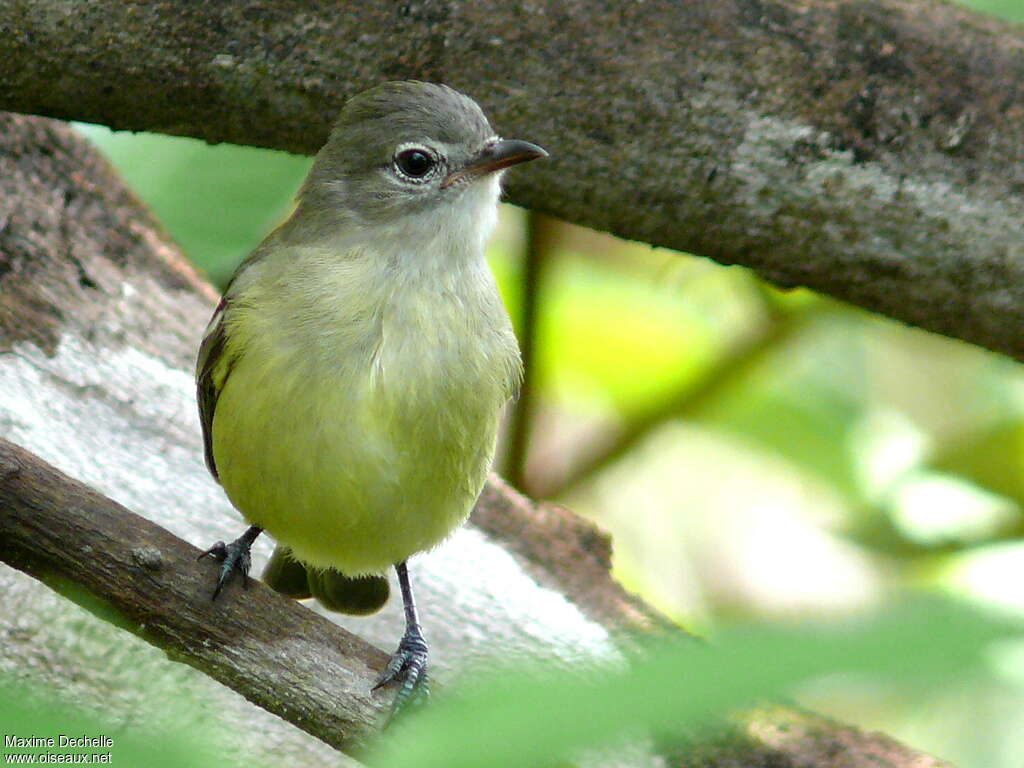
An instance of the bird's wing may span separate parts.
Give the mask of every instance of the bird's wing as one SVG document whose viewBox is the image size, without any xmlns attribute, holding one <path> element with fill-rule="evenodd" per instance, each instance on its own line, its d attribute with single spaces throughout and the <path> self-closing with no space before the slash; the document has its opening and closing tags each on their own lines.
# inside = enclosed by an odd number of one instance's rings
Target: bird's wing
<svg viewBox="0 0 1024 768">
<path fill-rule="evenodd" d="M 204 450 L 206 463 L 213 476 L 219 480 L 213 453 L 212 427 L 217 400 L 230 373 L 233 361 L 227 357 L 227 334 L 224 320 L 228 305 L 228 298 L 222 298 L 207 327 L 199 350 L 196 369 L 197 399 L 204 441 Z"/>
</svg>

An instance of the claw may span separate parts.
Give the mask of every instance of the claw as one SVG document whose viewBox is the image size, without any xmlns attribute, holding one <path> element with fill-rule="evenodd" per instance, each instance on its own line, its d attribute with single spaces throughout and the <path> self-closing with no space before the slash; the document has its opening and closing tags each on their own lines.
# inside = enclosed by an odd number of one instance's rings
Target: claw
<svg viewBox="0 0 1024 768">
<path fill-rule="evenodd" d="M 401 686 L 396 694 L 391 707 L 392 717 L 402 710 L 414 700 L 420 700 L 429 696 L 429 687 L 427 671 L 428 646 L 417 626 L 409 629 L 403 637 L 396 652 L 392 656 L 382 673 L 373 687 L 375 691 L 392 682 L 400 682 Z"/>
<path fill-rule="evenodd" d="M 236 574 L 241 574 L 243 588 L 248 588 L 248 575 L 251 565 L 251 558 L 250 551 L 252 543 L 263 530 L 253 525 L 244 534 L 230 544 L 219 541 L 207 550 L 200 554 L 197 561 L 209 556 L 222 564 L 216 587 L 210 600 L 216 600 L 224 588 Z"/>
</svg>

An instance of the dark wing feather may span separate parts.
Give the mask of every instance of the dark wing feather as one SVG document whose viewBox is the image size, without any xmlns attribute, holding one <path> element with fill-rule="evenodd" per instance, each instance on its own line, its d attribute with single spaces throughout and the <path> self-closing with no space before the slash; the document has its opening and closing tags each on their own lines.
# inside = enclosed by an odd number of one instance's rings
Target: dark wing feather
<svg viewBox="0 0 1024 768">
<path fill-rule="evenodd" d="M 204 449 L 206 464 L 215 478 L 219 478 L 213 454 L 212 430 L 215 410 L 219 394 L 230 371 L 230 366 L 220 377 L 214 377 L 219 363 L 223 363 L 227 339 L 224 318 L 227 307 L 227 299 L 222 299 L 214 313 L 208 326 L 199 349 L 196 372 L 197 390 L 197 398 L 204 442 Z"/>
</svg>

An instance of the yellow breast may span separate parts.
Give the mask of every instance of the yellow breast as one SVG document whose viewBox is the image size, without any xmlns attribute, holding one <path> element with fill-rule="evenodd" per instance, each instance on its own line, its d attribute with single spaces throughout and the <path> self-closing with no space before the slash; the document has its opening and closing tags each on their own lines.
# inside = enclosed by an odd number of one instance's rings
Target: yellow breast
<svg viewBox="0 0 1024 768">
<path fill-rule="evenodd" d="M 313 296 L 301 291 L 284 301 L 251 295 L 225 319 L 236 359 L 217 402 L 212 429 L 214 455 L 223 487 L 243 516 L 292 548 L 297 558 L 313 565 L 333 567 L 351 575 L 381 571 L 415 553 L 435 546 L 466 518 L 484 482 L 492 457 L 500 412 L 518 375 L 518 350 L 489 272 L 439 284 L 412 280 L 375 296 L 359 291 L 352 278 L 343 282 L 347 297 L 332 293 L 332 312 L 324 313 L 325 295 Z"/>
</svg>

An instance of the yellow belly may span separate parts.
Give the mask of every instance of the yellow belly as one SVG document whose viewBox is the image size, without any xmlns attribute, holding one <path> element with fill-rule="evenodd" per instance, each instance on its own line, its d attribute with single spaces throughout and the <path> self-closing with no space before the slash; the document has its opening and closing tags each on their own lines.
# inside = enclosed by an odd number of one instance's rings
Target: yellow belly
<svg viewBox="0 0 1024 768">
<path fill-rule="evenodd" d="M 296 558 L 313 566 L 332 567 L 351 575 L 379 572 L 413 554 L 434 547 L 466 519 L 483 484 L 492 458 L 499 414 L 506 393 L 472 391 L 471 387 L 487 387 L 487 381 L 448 382 L 443 375 L 416 376 L 414 370 L 389 379 L 370 368 L 335 376 L 324 365 L 295 355 L 266 353 L 251 349 L 235 363 L 218 400 L 212 430 L 214 455 L 221 482 L 233 504 L 251 524 L 257 525 L 291 548 Z"/>
</svg>

